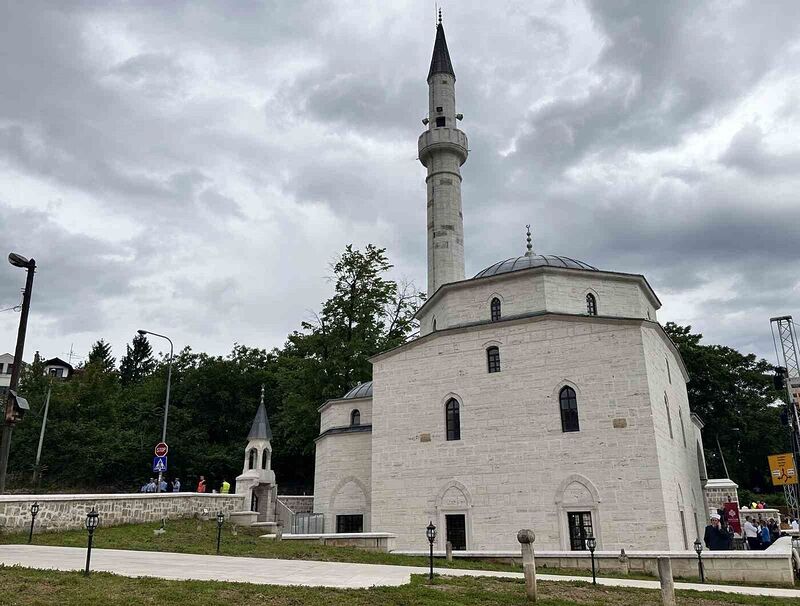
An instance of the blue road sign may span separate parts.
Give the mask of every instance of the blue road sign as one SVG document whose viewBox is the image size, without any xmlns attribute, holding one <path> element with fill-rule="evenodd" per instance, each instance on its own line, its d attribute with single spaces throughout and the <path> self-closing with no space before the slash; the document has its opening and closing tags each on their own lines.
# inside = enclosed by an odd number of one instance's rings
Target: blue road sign
<svg viewBox="0 0 800 606">
<path fill-rule="evenodd" d="M 159 472 L 159 473 L 167 471 L 167 456 L 155 456 L 153 459 L 153 472 Z"/>
</svg>

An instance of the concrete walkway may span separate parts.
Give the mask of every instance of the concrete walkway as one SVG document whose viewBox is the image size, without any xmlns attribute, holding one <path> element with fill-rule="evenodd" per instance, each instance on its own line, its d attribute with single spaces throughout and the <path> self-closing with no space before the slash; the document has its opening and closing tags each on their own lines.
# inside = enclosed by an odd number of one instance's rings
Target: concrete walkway
<svg viewBox="0 0 800 606">
<path fill-rule="evenodd" d="M 93 549 L 91 567 L 93 571 L 104 571 L 131 577 L 151 577 L 176 580 L 208 580 L 279 585 L 299 585 L 344 588 L 365 588 L 373 586 L 397 586 L 409 583 L 412 574 L 428 574 L 428 568 L 401 566 L 217 556 L 157 552 Z M 66 571 L 82 570 L 85 565 L 86 549 L 77 548 L 24 545 L 0 545 L 0 565 Z M 800 590 L 687 583 L 676 583 L 676 589 L 692 589 L 702 591 L 717 591 L 736 594 L 794 598 L 800 600 Z M 434 569 L 437 573 L 449 576 L 484 576 L 523 579 L 522 573 L 452 569 Z M 625 579 L 597 578 L 598 585 L 658 589 L 659 582 Z M 537 579 L 549 581 L 587 581 L 587 577 L 539 574 Z"/>
</svg>

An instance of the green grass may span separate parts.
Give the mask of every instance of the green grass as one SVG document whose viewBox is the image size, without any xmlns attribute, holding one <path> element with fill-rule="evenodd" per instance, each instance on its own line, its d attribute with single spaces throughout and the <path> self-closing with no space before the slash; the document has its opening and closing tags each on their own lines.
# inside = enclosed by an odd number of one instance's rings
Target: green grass
<svg viewBox="0 0 800 606">
<path fill-rule="evenodd" d="M 413 575 L 411 584 L 400 587 L 385 587 L 357 590 L 275 586 L 201 581 L 174 581 L 145 578 L 130 578 L 104 573 L 94 573 L 87 578 L 78 573 L 31 570 L 13 567 L 0 567 L 0 605 L 37 606 L 55 604 L 62 606 L 149 605 L 192 606 L 250 604 L 267 604 L 271 606 L 433 606 L 448 605 L 471 606 L 507 606 L 527 604 L 523 582 L 512 579 L 482 578 L 436 578 L 430 585 L 425 576 Z M 594 587 L 588 582 L 539 582 L 539 605 L 546 606 L 606 605 L 621 606 L 656 606 L 660 604 L 659 591 L 621 588 Z M 680 591 L 677 602 L 683 606 L 722 606 L 732 604 L 759 606 L 790 606 L 796 600 Z"/>
<path fill-rule="evenodd" d="M 240 529 L 237 535 L 232 534 L 230 524 L 223 527 L 221 550 L 222 555 L 283 559 L 294 559 L 428 567 L 427 557 L 398 555 L 380 552 L 372 552 L 354 548 L 325 546 L 316 542 L 294 541 L 278 541 L 260 538 L 249 531 Z M 203 554 L 216 554 L 216 521 L 183 520 L 168 521 L 166 534 L 154 535 L 153 530 L 159 527 L 159 523 L 116 526 L 106 528 L 100 527 L 95 534 L 94 547 L 101 548 Z M 437 558 L 434 565 L 438 568 L 453 568 L 521 572 L 521 566 L 505 561 L 468 560 L 456 558 L 450 562 L 442 558 Z M 33 544 L 59 546 L 86 547 L 87 533 L 81 530 L 58 532 L 48 532 L 34 535 Z M 545 574 L 566 574 L 590 577 L 591 572 L 586 570 L 559 569 L 539 567 L 538 572 Z M 28 533 L 0 534 L 0 544 L 18 544 L 27 543 Z M 638 574 L 623 575 L 617 572 L 601 573 L 597 575 L 651 580 L 655 577 Z"/>
</svg>

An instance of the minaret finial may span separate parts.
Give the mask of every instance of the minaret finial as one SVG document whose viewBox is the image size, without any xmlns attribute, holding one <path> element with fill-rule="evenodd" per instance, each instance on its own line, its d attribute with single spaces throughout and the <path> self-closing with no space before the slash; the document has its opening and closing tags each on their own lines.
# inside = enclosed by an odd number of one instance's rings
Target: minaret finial
<svg viewBox="0 0 800 606">
<path fill-rule="evenodd" d="M 438 25 L 441 25 L 442 23 L 442 11 L 440 7 L 438 10 Z"/>
<path fill-rule="evenodd" d="M 532 256 L 533 254 L 532 238 L 531 237 L 530 224 L 528 224 L 527 226 L 526 224 L 527 232 L 527 250 L 525 254 L 525 256 Z"/>
<path fill-rule="evenodd" d="M 261 405 L 264 405 L 265 391 L 265 385 L 262 383 L 261 387 L 260 402 Z"/>
</svg>

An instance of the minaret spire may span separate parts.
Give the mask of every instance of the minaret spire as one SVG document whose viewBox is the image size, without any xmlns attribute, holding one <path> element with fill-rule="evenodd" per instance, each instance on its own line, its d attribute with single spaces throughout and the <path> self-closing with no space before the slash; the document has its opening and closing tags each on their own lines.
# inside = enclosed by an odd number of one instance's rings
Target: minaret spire
<svg viewBox="0 0 800 606">
<path fill-rule="evenodd" d="M 441 285 L 465 279 L 465 275 L 460 166 L 466 161 L 468 154 L 468 142 L 465 133 L 458 129 L 457 121 L 464 117 L 456 113 L 455 90 L 455 76 L 439 11 L 434 47 L 427 80 L 429 88 L 429 115 L 423 122 L 428 128 L 419 138 L 418 146 L 420 162 L 427 168 L 428 293 L 430 297 Z"/>
<path fill-rule="evenodd" d="M 534 254 L 533 249 L 531 233 L 530 228 L 530 224 L 526 225 L 527 231 L 527 243 L 525 256 L 531 256 Z"/>
</svg>

